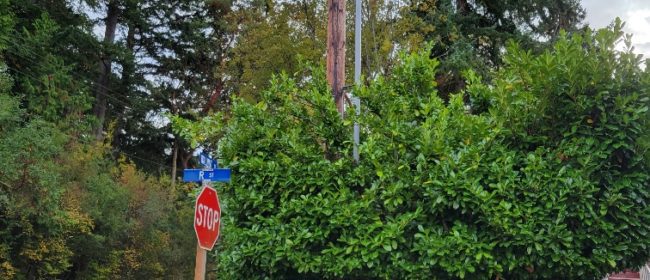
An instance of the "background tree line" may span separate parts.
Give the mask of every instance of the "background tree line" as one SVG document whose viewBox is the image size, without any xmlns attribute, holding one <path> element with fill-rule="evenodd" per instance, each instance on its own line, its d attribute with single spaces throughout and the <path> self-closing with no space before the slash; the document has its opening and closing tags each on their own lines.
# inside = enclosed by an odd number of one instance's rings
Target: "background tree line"
<svg viewBox="0 0 650 280">
<path fill-rule="evenodd" d="M 27 71 L 26 65 L 37 65 L 47 59 L 47 54 L 57 54 L 79 84 L 86 84 L 86 101 L 92 106 L 93 132 L 96 138 L 110 137 L 116 153 L 123 152 L 140 167 L 159 175 L 171 172 L 151 162 L 187 167 L 192 155 L 187 143 L 175 137 L 163 115 L 169 113 L 195 119 L 211 111 L 227 110 L 230 96 L 241 96 L 251 100 L 257 99 L 260 90 L 268 86 L 271 76 L 281 72 L 294 73 L 299 71 L 300 62 L 321 63 L 324 58 L 326 2 L 307 0 L 293 1 L 221 0 L 199 1 L 184 0 L 168 1 L 95 0 L 91 1 L 47 1 L 7 2 L 7 12 L 14 18 L 12 38 L 3 54 L 8 66 Z M 500 54 L 507 40 L 514 39 L 535 50 L 541 50 L 563 29 L 571 31 L 577 30 L 584 14 L 577 1 L 475 1 L 460 0 L 448 1 L 415 0 L 411 1 L 364 1 L 363 70 L 367 82 L 381 75 L 389 75 L 399 50 L 415 51 L 423 47 L 425 42 L 433 42 L 430 55 L 441 60 L 443 72 L 437 78 L 441 88 L 449 88 L 446 93 L 463 87 L 459 72 L 470 68 L 482 70 L 484 74 L 500 65 Z M 41 49 L 46 46 L 33 32 L 35 21 L 44 16 L 53 22 L 57 31 L 52 31 L 49 50 Z M 352 36 L 353 28 L 348 28 L 348 38 Z M 17 87 L 26 86 L 25 82 L 18 81 Z M 37 77 L 42 73 L 26 72 Z M 353 15 L 350 11 L 348 18 L 351 23 Z"/>
</svg>

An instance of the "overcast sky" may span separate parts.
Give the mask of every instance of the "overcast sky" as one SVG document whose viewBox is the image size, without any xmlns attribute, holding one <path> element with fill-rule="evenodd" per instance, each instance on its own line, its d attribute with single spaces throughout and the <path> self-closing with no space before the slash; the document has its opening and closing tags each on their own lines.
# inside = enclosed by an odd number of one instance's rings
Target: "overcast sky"
<svg viewBox="0 0 650 280">
<path fill-rule="evenodd" d="M 616 17 L 620 17 L 626 23 L 624 32 L 633 34 L 632 41 L 635 47 L 635 52 L 644 54 L 644 58 L 650 58 L 650 0 L 582 0 L 582 4 L 586 11 L 586 22 L 593 28 L 601 28 L 610 24 Z"/>
</svg>

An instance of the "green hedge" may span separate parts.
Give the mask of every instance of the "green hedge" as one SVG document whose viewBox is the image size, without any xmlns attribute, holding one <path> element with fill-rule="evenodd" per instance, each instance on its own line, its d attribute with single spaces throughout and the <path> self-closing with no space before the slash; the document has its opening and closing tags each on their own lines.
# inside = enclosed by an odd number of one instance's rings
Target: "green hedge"
<svg viewBox="0 0 650 280">
<path fill-rule="evenodd" d="M 487 84 L 467 71 L 467 90 L 444 100 L 437 95 L 434 77 L 438 63 L 426 54 L 404 55 L 391 76 L 355 90 L 364 102 L 361 117 L 355 120 L 361 124 L 361 162 L 356 166 L 351 159 L 353 115 L 341 120 L 335 109 L 322 70 L 313 68 L 297 78 L 278 77 L 256 105 L 237 100 L 221 133 L 220 156 L 233 171 L 233 183 L 219 187 L 223 208 L 223 229 L 218 249 L 218 275 L 234 279 L 338 279 L 345 278 L 384 279 L 594 279 L 614 270 L 639 266 L 650 258 L 650 195 L 648 165 L 645 158 L 649 73 L 640 69 L 640 58 L 628 51 L 616 51 L 614 45 L 623 37 L 619 23 L 614 28 L 560 38 L 549 51 L 537 55 L 511 44 L 504 57 L 506 63 Z"/>
</svg>

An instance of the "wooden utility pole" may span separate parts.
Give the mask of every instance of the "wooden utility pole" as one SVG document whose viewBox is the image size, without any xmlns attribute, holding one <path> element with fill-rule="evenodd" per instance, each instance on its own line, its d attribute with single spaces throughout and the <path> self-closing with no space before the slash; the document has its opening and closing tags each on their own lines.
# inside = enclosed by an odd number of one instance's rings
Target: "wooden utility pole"
<svg viewBox="0 0 650 280">
<path fill-rule="evenodd" d="M 344 102 L 344 94 L 343 89 L 345 82 L 345 63 L 346 25 L 345 21 L 346 17 L 346 0 L 328 0 L 328 14 L 327 37 L 327 52 L 326 56 L 327 62 L 327 80 L 332 89 L 333 97 L 339 112 L 342 117 L 345 111 Z"/>
</svg>

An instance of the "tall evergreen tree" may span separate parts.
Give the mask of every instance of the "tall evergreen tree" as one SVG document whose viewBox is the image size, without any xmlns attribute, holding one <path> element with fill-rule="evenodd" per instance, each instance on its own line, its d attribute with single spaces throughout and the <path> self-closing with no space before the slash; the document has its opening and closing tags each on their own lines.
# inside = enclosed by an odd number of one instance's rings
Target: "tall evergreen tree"
<svg viewBox="0 0 650 280">
<path fill-rule="evenodd" d="M 580 24 L 585 14 L 578 0 L 528 0 L 524 1 L 504 0 L 493 1 L 483 0 L 472 1 L 466 0 L 412 0 L 402 11 L 403 20 L 413 23 L 410 33 L 415 33 L 424 40 L 432 43 L 431 56 L 440 60 L 442 73 L 437 78 L 442 95 L 459 90 L 464 85 L 459 73 L 470 68 L 486 71 L 501 64 L 501 55 L 508 40 L 519 41 L 524 47 L 533 49 L 546 45 L 548 41 L 554 41 L 560 30 L 574 31 L 580 28 Z"/>
<path fill-rule="evenodd" d="M 15 17 L 13 29 L 9 35 L 4 55 L 9 71 L 14 77 L 14 91 L 23 94 L 21 101 L 32 115 L 39 115 L 47 120 L 54 121 L 69 118 L 85 119 L 83 114 L 90 104 L 89 94 L 90 80 L 91 75 L 87 73 L 94 55 L 88 49 L 96 46 L 96 40 L 86 32 L 91 24 L 84 17 L 79 15 L 63 1 L 10 1 L 6 11 Z"/>
<path fill-rule="evenodd" d="M 143 19 L 134 35 L 135 54 L 141 57 L 136 63 L 141 74 L 148 79 L 145 86 L 149 88 L 149 92 L 130 114 L 121 134 L 117 136 L 119 140 L 119 147 L 123 150 L 155 162 L 167 162 L 174 167 L 178 164 L 187 167 L 193 151 L 183 142 L 174 136 L 169 126 L 161 122 L 165 113 L 179 114 L 189 119 L 194 119 L 210 110 L 217 110 L 222 106 L 223 96 L 223 75 L 218 74 L 226 58 L 232 38 L 225 20 L 231 10 L 229 1 L 196 1 L 190 0 L 156 1 L 140 1 L 138 5 L 141 12 L 135 20 Z M 180 160 L 176 162 L 177 153 Z"/>
<path fill-rule="evenodd" d="M 123 79 L 118 79 L 120 72 L 111 67 L 109 74 L 110 87 L 106 91 L 106 117 L 111 121 L 123 107 L 129 112 L 131 105 L 124 102 L 135 95 L 121 90 L 120 86 L 140 88 L 136 67 L 129 68 L 126 61 L 134 61 L 132 53 L 124 51 L 128 45 L 117 31 L 114 44 L 100 48 L 100 43 L 92 33 L 92 23 L 84 12 L 88 4 L 99 5 L 105 3 L 89 1 L 75 7 L 68 1 L 24 1 L 0 0 L 0 166 L 0 279 L 76 279 L 159 278 L 165 276 L 181 279 L 188 278 L 191 256 L 178 248 L 193 247 L 193 235 L 181 221 L 190 215 L 190 201 L 183 201 L 189 196 L 184 188 L 166 188 L 167 181 L 145 176 L 132 165 L 107 155 L 108 145 L 98 145 L 92 133 L 93 97 L 98 75 L 97 63 L 100 59 L 99 50 L 110 53 L 112 65 L 121 70 Z M 122 23 L 126 22 L 128 6 L 136 1 L 120 2 Z"/>
</svg>

